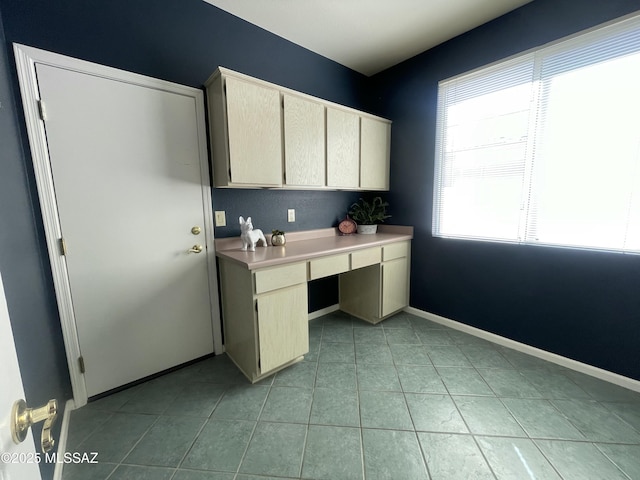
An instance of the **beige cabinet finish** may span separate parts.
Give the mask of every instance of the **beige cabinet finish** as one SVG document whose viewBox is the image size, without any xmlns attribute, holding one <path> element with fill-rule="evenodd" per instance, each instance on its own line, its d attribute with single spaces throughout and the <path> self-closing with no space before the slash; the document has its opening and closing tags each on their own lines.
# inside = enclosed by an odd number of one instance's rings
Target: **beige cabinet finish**
<svg viewBox="0 0 640 480">
<path fill-rule="evenodd" d="M 221 281 L 220 285 L 223 320 L 224 342 L 225 350 L 227 354 L 251 382 L 259 375 L 258 363 L 259 359 L 259 350 L 255 303 L 253 292 L 254 288 L 251 274 L 248 270 L 232 262 L 221 259 L 219 263 Z"/>
<path fill-rule="evenodd" d="M 360 173 L 359 158 L 360 151 L 359 126 L 360 118 L 357 114 L 333 108 L 327 108 L 327 183 L 328 187 L 355 189 L 359 187 L 359 177 Z"/>
<path fill-rule="evenodd" d="M 306 277 L 306 262 L 251 271 L 233 262 L 220 259 L 221 291 L 226 353 L 252 383 L 257 381 L 299 360 L 309 350 L 308 335 L 308 307 Z M 269 278 L 273 278 L 273 284 L 269 283 Z"/>
<path fill-rule="evenodd" d="M 381 318 L 386 317 L 402 309 L 408 305 L 409 293 L 409 267 L 407 258 L 404 257 L 383 263 L 381 267 L 382 286 L 381 291 Z"/>
<path fill-rule="evenodd" d="M 389 190 L 390 121 L 367 113 L 311 96 L 220 67 L 206 82 L 209 112 L 214 181 L 215 187 L 248 188 L 252 187 L 332 190 Z"/>
<path fill-rule="evenodd" d="M 210 135 L 213 160 L 213 179 L 215 187 L 277 187 L 282 185 L 282 128 L 279 90 L 231 76 L 228 77 L 216 74 L 207 81 L 207 95 L 209 111 Z"/>
<path fill-rule="evenodd" d="M 226 81 L 227 117 L 229 152 L 230 183 L 249 185 L 270 186 L 280 186 L 282 182 L 282 145 L 280 95 L 278 91 L 229 77 Z"/>
<path fill-rule="evenodd" d="M 283 97 L 284 113 L 284 138 L 285 182 L 286 186 L 298 186 L 321 187 L 325 185 L 326 178 L 325 167 L 325 108 L 322 104 L 284 93 Z"/>
<path fill-rule="evenodd" d="M 350 269 L 350 261 L 349 254 L 342 254 L 338 255 L 334 255 L 311 260 L 309 263 L 309 279 L 312 280 L 346 272 Z"/>
<path fill-rule="evenodd" d="M 241 251 L 238 237 L 217 239 L 216 252 L 220 264 L 221 292 L 226 352 L 251 382 L 256 382 L 300 360 L 309 350 L 307 281 L 335 275 L 339 275 L 340 309 L 366 321 L 377 323 L 408 305 L 409 294 L 410 243 L 413 236 L 413 227 L 382 225 L 376 235 L 340 236 L 334 228 L 290 233 L 286 247 L 262 247 L 253 252 Z"/>
<path fill-rule="evenodd" d="M 356 269 L 380 263 L 381 261 L 381 247 L 375 247 L 367 249 L 356 251 L 351 254 L 351 268 Z"/>
<path fill-rule="evenodd" d="M 362 268 L 357 268 L 352 260 L 352 270 L 340 276 L 340 309 L 354 316 L 375 324 L 409 305 L 410 242 L 399 242 L 382 247 L 382 261 Z"/>
<path fill-rule="evenodd" d="M 255 279 L 255 293 L 259 294 L 278 289 L 306 282 L 307 272 L 305 263 L 297 263 L 293 264 L 270 268 L 265 268 L 255 271 L 254 275 Z"/>
<path fill-rule="evenodd" d="M 387 122 L 375 119 L 363 117 L 361 119 L 360 142 L 360 188 L 366 190 L 389 190 L 390 150 L 391 125 Z"/>
<path fill-rule="evenodd" d="M 389 245 L 385 245 L 382 249 L 383 254 L 382 255 L 383 261 L 387 261 L 392 260 L 397 258 L 408 257 L 410 252 L 410 244 L 407 242 L 399 242 Z"/>
<path fill-rule="evenodd" d="M 307 287 L 306 283 L 278 290 L 257 297 L 257 311 L 260 359 L 259 366 L 261 374 L 270 372 L 300 357 L 309 352 L 308 326 L 307 318 L 308 314 Z"/>
</svg>

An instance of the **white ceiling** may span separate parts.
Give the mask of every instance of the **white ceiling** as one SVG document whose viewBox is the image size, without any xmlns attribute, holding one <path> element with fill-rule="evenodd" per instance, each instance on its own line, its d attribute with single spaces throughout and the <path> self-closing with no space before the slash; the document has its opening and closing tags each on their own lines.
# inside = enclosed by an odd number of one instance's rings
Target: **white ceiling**
<svg viewBox="0 0 640 480">
<path fill-rule="evenodd" d="M 372 75 L 532 1 L 528 0 L 203 0 L 230 13 L 308 49 L 368 76 Z"/>
</svg>

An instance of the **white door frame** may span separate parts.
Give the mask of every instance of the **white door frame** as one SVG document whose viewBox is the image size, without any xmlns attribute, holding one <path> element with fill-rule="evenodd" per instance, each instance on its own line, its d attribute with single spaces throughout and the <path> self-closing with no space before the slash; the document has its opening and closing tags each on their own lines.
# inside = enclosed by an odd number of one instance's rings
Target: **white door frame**
<svg viewBox="0 0 640 480">
<path fill-rule="evenodd" d="M 109 79 L 194 97 L 196 107 L 202 183 L 202 198 L 204 207 L 205 225 L 204 229 L 208 267 L 214 347 L 215 355 L 223 352 L 214 243 L 213 227 L 213 218 L 206 136 L 204 104 L 204 95 L 201 90 L 65 56 L 23 45 L 14 43 L 14 51 L 28 135 L 49 255 L 73 393 L 76 408 L 87 404 L 87 393 L 84 376 L 81 372 L 79 362 L 80 350 L 66 262 L 60 251 L 61 230 L 44 125 L 41 118 L 36 70 L 36 63 L 48 65 Z"/>
</svg>

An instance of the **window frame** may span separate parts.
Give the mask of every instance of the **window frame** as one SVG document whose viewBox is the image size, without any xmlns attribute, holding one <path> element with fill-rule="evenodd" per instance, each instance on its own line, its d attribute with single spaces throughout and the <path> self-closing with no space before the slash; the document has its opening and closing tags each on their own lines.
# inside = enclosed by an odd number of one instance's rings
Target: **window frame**
<svg viewBox="0 0 640 480">
<path fill-rule="evenodd" d="M 541 90 L 547 87 L 548 78 L 541 82 L 540 73 L 542 59 L 547 58 L 554 54 L 570 51 L 580 45 L 588 47 L 599 38 L 611 39 L 628 29 L 634 30 L 640 33 L 640 13 L 636 12 L 511 56 L 455 76 L 442 80 L 438 84 L 434 168 L 433 200 L 432 209 L 432 237 L 466 240 L 527 245 L 618 253 L 635 255 L 640 254 L 640 247 L 635 248 L 628 247 L 623 243 L 622 247 L 601 247 L 584 244 L 579 245 L 536 241 L 532 241 L 530 228 L 535 227 L 535 222 L 530 221 L 533 202 L 530 201 L 534 172 L 534 152 L 537 145 L 540 126 L 538 124 L 539 117 L 543 116 L 540 111 Z M 532 79 L 531 104 L 529 111 L 529 124 L 522 182 L 522 195 L 528 198 L 522 201 L 517 235 L 512 238 L 442 233 L 440 229 L 441 223 L 441 205 L 443 197 L 444 179 L 448 166 L 445 158 L 446 118 L 447 114 L 446 96 L 443 92 L 443 87 L 458 82 L 493 74 L 509 65 L 530 61 L 535 74 Z M 593 65 L 599 63 L 595 61 L 585 65 Z M 611 58 L 621 58 L 620 54 Z M 640 49 L 633 51 L 640 53 Z M 568 67 L 567 71 L 574 70 Z"/>
</svg>

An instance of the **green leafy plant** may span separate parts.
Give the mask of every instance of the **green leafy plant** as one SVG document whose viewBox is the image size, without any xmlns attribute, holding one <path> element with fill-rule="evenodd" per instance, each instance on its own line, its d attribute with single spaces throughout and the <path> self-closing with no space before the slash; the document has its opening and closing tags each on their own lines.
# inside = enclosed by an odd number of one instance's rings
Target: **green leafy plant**
<svg viewBox="0 0 640 480">
<path fill-rule="evenodd" d="M 362 198 L 350 206 L 349 213 L 350 217 L 359 225 L 371 225 L 381 223 L 391 216 L 386 213 L 388 205 L 388 202 L 382 200 L 379 196 L 374 198 L 370 203 Z"/>
<path fill-rule="evenodd" d="M 275 229 L 273 230 L 272 231 L 272 235 L 284 235 L 285 233 L 286 232 L 279 230 Z"/>
</svg>

